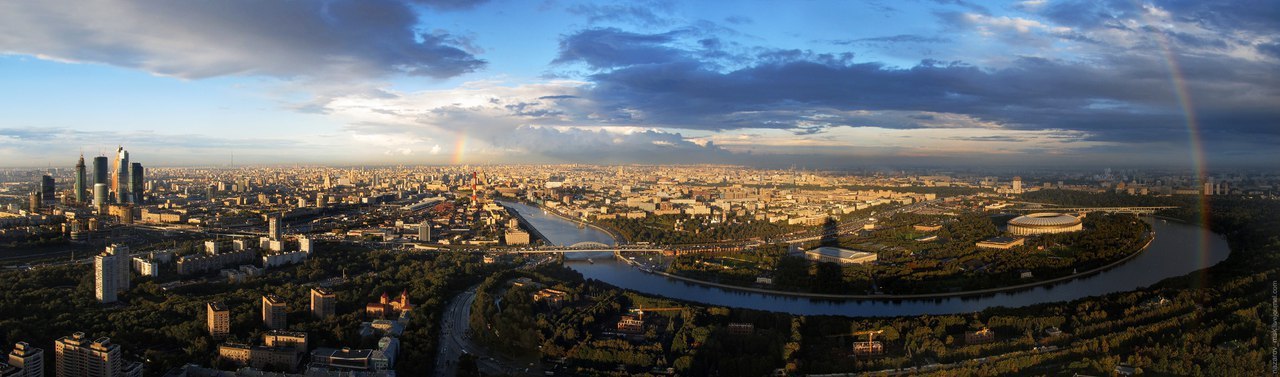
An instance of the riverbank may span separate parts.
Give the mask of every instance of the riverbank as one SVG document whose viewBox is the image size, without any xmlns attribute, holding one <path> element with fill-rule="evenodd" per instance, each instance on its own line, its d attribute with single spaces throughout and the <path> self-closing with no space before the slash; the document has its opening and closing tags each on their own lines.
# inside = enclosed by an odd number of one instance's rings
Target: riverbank
<svg viewBox="0 0 1280 377">
<path fill-rule="evenodd" d="M 803 298 L 842 300 L 865 300 L 869 299 L 888 300 L 906 300 L 939 299 L 988 295 L 1016 291 L 1026 290 L 1091 276 L 1119 266 L 1131 260 L 1146 251 L 1155 240 L 1154 231 L 1153 236 L 1139 249 L 1125 257 L 1103 266 L 1074 274 L 1046 280 L 1003 287 L 955 292 L 916 294 L 882 294 L 876 295 L 830 294 L 789 291 L 740 286 L 700 280 L 656 270 L 646 269 L 642 271 L 690 283 L 740 291 Z M 638 263 L 619 255 L 619 259 L 634 267 L 641 267 Z"/>
<path fill-rule="evenodd" d="M 604 233 L 614 240 L 612 241 L 616 244 L 622 242 L 630 242 L 624 237 L 615 231 L 590 222 L 583 221 L 567 216 L 552 208 L 536 203 L 520 202 L 523 204 L 542 210 L 546 213 L 562 220 L 570 222 L 582 226 L 591 228 Z"/>
</svg>

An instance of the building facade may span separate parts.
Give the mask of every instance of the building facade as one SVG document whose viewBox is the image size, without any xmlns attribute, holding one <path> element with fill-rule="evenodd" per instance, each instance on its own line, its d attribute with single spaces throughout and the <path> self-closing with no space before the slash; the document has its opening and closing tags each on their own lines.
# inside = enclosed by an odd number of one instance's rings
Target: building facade
<svg viewBox="0 0 1280 377">
<path fill-rule="evenodd" d="M 95 289 L 95 298 L 101 303 L 112 303 L 117 301 L 117 291 L 115 273 L 117 267 L 116 256 L 107 254 L 101 254 L 94 257 Z"/>
<path fill-rule="evenodd" d="M 129 189 L 132 203 L 142 203 L 144 191 L 144 181 L 143 168 L 140 163 L 135 162 L 130 164 L 129 177 Z"/>
<path fill-rule="evenodd" d="M 225 304 L 221 302 L 210 302 L 206 304 L 207 312 L 207 327 L 211 336 L 215 338 L 223 338 L 230 334 L 230 315 L 229 310 Z"/>
<path fill-rule="evenodd" d="M 128 171 L 130 166 L 128 152 L 120 146 L 117 151 L 116 161 L 114 169 L 115 176 L 112 182 L 116 203 L 128 203 L 130 197 L 128 192 L 129 188 L 128 180 L 130 175 Z"/>
<path fill-rule="evenodd" d="M 264 326 L 271 329 L 285 329 L 287 326 L 287 304 L 282 298 L 273 294 L 269 294 L 262 297 L 262 318 Z"/>
<path fill-rule="evenodd" d="M 335 315 L 336 296 L 331 290 L 321 287 L 311 289 L 311 310 L 313 317 L 322 319 L 330 317 Z"/>
<path fill-rule="evenodd" d="M 42 349 L 30 346 L 27 342 L 17 342 L 12 352 L 8 354 L 7 364 L 13 367 L 21 369 L 17 373 L 12 375 L 12 377 L 44 377 L 44 355 Z"/>
<path fill-rule="evenodd" d="M 75 167 L 75 178 L 73 190 L 74 190 L 73 196 L 74 200 L 77 205 L 82 205 L 87 203 L 86 192 L 86 168 L 83 155 L 81 155 Z"/>
<path fill-rule="evenodd" d="M 80 331 L 70 336 L 58 339 L 55 343 L 55 355 L 56 377 L 141 377 L 143 370 L 141 363 L 124 361 L 119 345 L 111 343 L 109 338 L 104 337 L 91 341 Z"/>
</svg>

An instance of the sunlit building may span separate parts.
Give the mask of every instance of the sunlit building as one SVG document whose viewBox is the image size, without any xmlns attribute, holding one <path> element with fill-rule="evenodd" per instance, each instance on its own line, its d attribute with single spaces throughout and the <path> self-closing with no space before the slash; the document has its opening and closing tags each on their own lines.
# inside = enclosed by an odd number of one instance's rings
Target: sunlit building
<svg viewBox="0 0 1280 377">
<path fill-rule="evenodd" d="M 876 261 L 878 258 L 877 254 L 869 252 L 851 250 L 833 247 L 824 247 L 826 246 L 805 251 L 805 257 L 810 260 L 818 262 L 831 262 L 845 265 L 852 264 L 862 264 Z"/>
<path fill-rule="evenodd" d="M 128 181 L 130 176 L 128 171 L 130 167 L 128 152 L 120 146 L 117 151 L 116 163 L 114 170 L 115 176 L 112 182 L 113 186 L 112 188 L 115 195 L 115 199 L 117 203 L 128 203 L 130 198 L 129 193 L 129 183 Z"/>
<path fill-rule="evenodd" d="M 143 373 L 142 364 L 137 362 L 125 362 L 119 345 L 111 343 L 109 338 L 104 337 L 91 341 L 81 332 L 76 332 L 71 336 L 58 339 L 55 343 L 56 377 L 141 377 Z"/>
<path fill-rule="evenodd" d="M 44 377 L 44 357 L 43 350 L 32 346 L 25 342 L 16 343 L 12 352 L 8 354 L 7 363 L 9 366 L 19 369 L 14 373 L 5 377 Z"/>
<path fill-rule="evenodd" d="M 210 302 L 206 304 L 207 310 L 207 327 L 211 336 L 215 338 L 222 338 L 226 336 L 230 333 L 230 315 L 229 310 L 223 302 Z"/>
</svg>

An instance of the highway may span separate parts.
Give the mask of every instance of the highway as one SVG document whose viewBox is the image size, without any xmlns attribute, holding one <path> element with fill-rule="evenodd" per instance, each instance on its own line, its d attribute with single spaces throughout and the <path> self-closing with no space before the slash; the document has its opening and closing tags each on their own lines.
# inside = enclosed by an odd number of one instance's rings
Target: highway
<svg viewBox="0 0 1280 377">
<path fill-rule="evenodd" d="M 463 352 L 474 353 L 466 333 L 469 323 L 470 310 L 479 285 L 476 285 L 459 294 L 452 299 L 442 314 L 435 371 L 434 376 L 455 376 L 457 372 L 457 361 Z"/>
<path fill-rule="evenodd" d="M 436 376 L 455 376 L 457 372 L 457 361 L 464 352 L 473 355 L 481 372 L 490 375 L 541 375 L 542 371 L 536 364 L 527 369 L 519 362 L 490 351 L 472 341 L 469 332 L 470 314 L 479 285 L 477 284 L 454 297 L 442 313 L 436 366 L 434 371 Z M 554 261 L 551 257 L 533 258 L 521 268 L 528 269 Z"/>
</svg>

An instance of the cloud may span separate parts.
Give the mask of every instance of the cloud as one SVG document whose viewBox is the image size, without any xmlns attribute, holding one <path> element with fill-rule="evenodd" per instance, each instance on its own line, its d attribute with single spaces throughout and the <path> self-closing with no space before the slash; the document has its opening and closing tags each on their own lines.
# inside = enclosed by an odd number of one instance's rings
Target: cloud
<svg viewBox="0 0 1280 377">
<path fill-rule="evenodd" d="M 142 2 L 102 0 L 78 2 L 75 6 L 39 1 L 10 1 L 0 3 L 0 51 L 10 54 L 25 54 L 53 60 L 101 63 L 143 70 L 158 74 L 193 79 L 229 75 L 256 75 L 286 78 L 345 79 L 364 79 L 397 74 L 446 78 L 482 69 L 486 62 L 461 48 L 469 42 L 440 29 L 424 32 L 414 11 L 405 3 L 389 0 L 281 1 L 264 2 L 244 0 L 197 2 Z M 428 5 L 439 7 L 472 2 L 428 1 Z"/>
<path fill-rule="evenodd" d="M 977 4 L 964 0 L 931 0 L 934 2 L 939 4 L 948 5 L 953 5 L 961 7 L 977 13 L 986 15 L 991 13 L 989 9 L 984 6 Z"/>
<path fill-rule="evenodd" d="M 581 3 L 566 7 L 569 13 L 585 17 L 590 24 L 607 23 L 615 23 L 630 24 L 649 27 L 670 25 L 673 21 L 671 17 L 671 12 L 674 6 L 673 2 L 665 0 L 651 0 L 647 1 L 626 2 L 611 4 Z"/>
<path fill-rule="evenodd" d="M 591 29 L 566 37 L 565 49 L 602 44 L 609 48 L 561 50 L 563 54 L 605 69 L 588 77 L 592 84 L 581 94 L 599 122 L 719 132 L 740 129 L 785 129 L 799 135 L 817 134 L 833 127 L 931 128 L 959 124 L 969 127 L 1034 130 L 1054 129 L 1083 131 L 1090 139 L 1112 141 L 1186 140 L 1183 112 L 1173 90 L 1164 56 L 1148 51 L 1132 52 L 1122 48 L 1095 50 L 1089 59 L 1053 58 L 1029 56 L 1014 57 L 1000 67 L 981 67 L 965 63 L 929 61 L 902 68 L 797 50 L 760 49 L 740 67 L 728 68 L 699 57 L 697 50 L 683 45 L 670 32 L 640 33 Z M 1280 110 L 1268 104 L 1280 103 L 1280 78 L 1273 74 L 1275 65 L 1220 55 L 1176 54 L 1207 139 L 1247 138 L 1276 140 L 1280 133 L 1274 126 Z M 973 26 L 1003 33 L 1068 32 L 1061 27 L 1019 17 L 963 15 Z M 939 114 L 952 118 L 947 124 L 928 121 Z M 1224 62 L 1230 62 L 1231 70 L 1220 69 Z M 642 52 L 648 59 L 631 57 Z"/>
<path fill-rule="evenodd" d="M 421 4 L 437 10 L 448 11 L 468 10 L 489 2 L 489 0 L 411 0 L 415 3 Z"/>
<path fill-rule="evenodd" d="M 11 127 L 0 129 L 0 158 L 4 161 L 1 166 L 69 166 L 80 152 L 87 156 L 112 154 L 118 145 L 130 151 L 132 160 L 153 167 L 187 165 L 210 166 L 231 163 L 234 155 L 234 161 L 240 163 L 270 163 L 312 161 L 325 157 L 312 154 L 318 145 L 297 140 L 249 137 L 242 138 L 194 134 L 178 132 L 132 131 L 87 131 L 64 128 L 38 127 Z M 349 154 L 329 157 L 350 158 Z M 52 157 L 63 160 L 48 160 Z"/>
<path fill-rule="evenodd" d="M 582 97 L 584 82 L 559 81 L 550 83 L 510 86 L 500 82 L 471 82 L 457 88 L 403 93 L 381 97 L 356 96 L 336 98 L 325 104 L 325 112 L 349 122 L 344 132 L 352 139 L 378 150 L 394 152 L 401 150 L 431 150 L 431 154 L 461 152 L 442 148 L 441 144 L 458 146 L 455 140 L 467 139 L 465 154 L 499 156 L 510 161 L 649 163 L 731 162 L 732 154 L 713 145 L 699 144 L 679 133 L 650 128 L 621 125 L 601 126 L 591 100 Z"/>
<path fill-rule="evenodd" d="M 561 40 L 559 55 L 552 63 L 582 62 L 595 69 L 613 68 L 641 64 L 665 62 L 684 59 L 684 54 L 677 50 L 667 47 L 666 44 L 674 41 L 679 31 L 657 34 L 645 34 L 626 32 L 616 28 L 600 28 L 580 31 Z"/>
<path fill-rule="evenodd" d="M 898 35 L 841 40 L 830 41 L 831 43 L 839 45 L 846 45 L 864 43 L 889 43 L 893 44 L 902 43 L 949 43 L 952 39 L 941 37 L 932 37 L 910 34 L 900 34 Z"/>
</svg>

